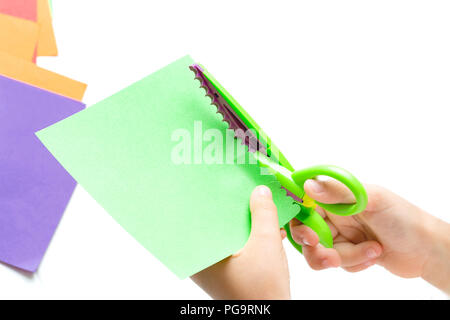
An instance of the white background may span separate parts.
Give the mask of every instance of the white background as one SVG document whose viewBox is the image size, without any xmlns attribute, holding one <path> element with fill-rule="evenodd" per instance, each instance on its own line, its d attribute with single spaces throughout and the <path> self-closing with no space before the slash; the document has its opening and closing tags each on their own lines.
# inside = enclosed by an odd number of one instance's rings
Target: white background
<svg viewBox="0 0 450 320">
<path fill-rule="evenodd" d="M 450 75 L 450 5 L 448 1 L 201 1 L 168 1 L 54 0 L 54 25 L 60 55 L 55 58 L 38 58 L 38 65 L 89 84 L 84 102 L 91 105 L 186 54 L 204 64 L 261 125 L 298 169 L 312 164 L 331 163 L 347 168 L 363 181 L 388 187 L 442 219 L 449 221 L 448 199 L 450 171 L 449 135 Z M 0 298 L 209 298 L 189 280 L 180 281 L 120 227 L 82 188 L 78 186 L 38 272 L 32 276 L 27 276 L 4 265 L 0 265 Z M 296 299 L 337 298 L 403 298 L 438 299 L 446 296 L 419 279 L 408 280 L 395 277 L 378 266 L 358 274 L 350 274 L 338 269 L 319 272 L 310 270 L 303 258 L 286 242 L 292 281 L 292 296 Z"/>
</svg>

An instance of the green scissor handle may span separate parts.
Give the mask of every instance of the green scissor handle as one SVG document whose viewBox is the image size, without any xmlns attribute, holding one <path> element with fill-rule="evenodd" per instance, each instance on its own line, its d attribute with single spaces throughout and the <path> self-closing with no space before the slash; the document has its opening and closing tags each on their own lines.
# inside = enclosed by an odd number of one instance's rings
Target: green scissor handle
<svg viewBox="0 0 450 320">
<path fill-rule="evenodd" d="M 306 225 L 315 231 L 319 237 L 320 243 L 328 248 L 333 248 L 333 237 L 330 229 L 324 219 L 313 208 L 302 206 L 304 205 L 299 204 L 301 208 L 300 212 L 295 218 L 299 220 Z M 283 227 L 286 231 L 287 237 L 293 246 L 302 254 L 302 246 L 294 241 L 291 234 L 290 229 L 289 222 Z"/>
<path fill-rule="evenodd" d="M 291 175 L 294 182 L 302 188 L 306 180 L 314 178 L 321 175 L 328 176 L 337 180 L 344 184 L 353 193 L 356 202 L 353 204 L 326 204 L 317 202 L 318 205 L 329 212 L 338 215 L 347 216 L 357 214 L 363 211 L 367 205 L 368 198 L 365 190 L 363 186 L 351 173 L 346 170 L 336 166 L 326 165 L 320 165 L 296 171 Z"/>
<path fill-rule="evenodd" d="M 262 154 L 256 151 L 255 156 L 261 167 L 268 168 L 270 173 L 274 174 L 282 186 L 288 190 L 298 198 L 305 200 L 305 194 L 303 186 L 306 180 L 315 178 L 316 176 L 325 175 L 337 179 L 346 185 L 353 193 L 356 200 L 356 204 L 328 204 L 316 203 L 326 210 L 332 213 L 340 215 L 349 215 L 356 214 L 364 210 L 367 204 L 367 195 L 362 185 L 355 177 L 345 170 L 334 166 L 316 166 L 302 170 L 293 172 L 293 168 L 286 158 L 259 126 L 239 104 L 218 82 L 205 68 L 199 66 L 203 75 L 207 80 L 215 89 L 220 96 L 226 101 L 230 108 L 243 123 L 244 127 L 256 131 L 259 144 L 267 147 L 266 151 Z M 313 229 L 318 235 L 322 244 L 328 247 L 333 247 L 333 240 L 330 229 L 324 220 L 314 209 L 315 203 L 310 199 L 299 204 L 301 211 L 296 217 L 306 225 Z M 283 227 L 286 229 L 287 235 L 293 245 L 301 252 L 303 248 L 293 241 L 288 224 Z"/>
<path fill-rule="evenodd" d="M 327 165 L 320 165 L 296 171 L 291 175 L 292 179 L 298 187 L 301 199 L 305 194 L 303 186 L 307 179 L 313 179 L 319 176 L 328 176 L 339 181 L 349 188 L 357 201 L 353 204 L 327 204 L 316 202 L 316 204 L 331 213 L 336 215 L 347 216 L 357 214 L 363 211 L 367 205 L 368 200 L 366 191 L 361 183 L 349 172 L 339 167 Z M 321 243 L 326 247 L 331 248 L 333 245 L 333 238 L 330 229 L 324 220 L 314 209 L 299 203 L 301 212 L 295 217 L 315 231 L 318 235 Z M 292 245 L 302 253 L 302 247 L 293 240 L 288 223 L 284 227 L 287 233 L 287 236 Z"/>
</svg>

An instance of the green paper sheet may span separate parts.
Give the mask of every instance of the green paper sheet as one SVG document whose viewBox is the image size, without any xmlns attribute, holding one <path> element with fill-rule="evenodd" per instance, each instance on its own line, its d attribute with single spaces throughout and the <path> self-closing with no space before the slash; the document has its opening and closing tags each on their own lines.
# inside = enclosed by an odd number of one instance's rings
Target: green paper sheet
<svg viewBox="0 0 450 320">
<path fill-rule="evenodd" d="M 249 210 L 249 196 L 256 185 L 265 184 L 271 188 L 278 210 L 280 225 L 284 224 L 295 216 L 299 209 L 271 175 L 262 175 L 257 164 L 175 164 L 171 157 L 174 147 L 180 141 L 173 141 L 172 136 L 177 129 L 185 129 L 194 135 L 194 123 L 201 121 L 202 130 L 217 129 L 225 136 L 228 126 L 216 111 L 188 68 L 195 61 L 186 56 L 101 102 L 75 115 L 41 131 L 37 135 L 50 151 L 66 169 L 124 229 L 178 276 L 184 278 L 200 271 L 241 249 L 247 241 L 251 227 L 251 218 Z M 241 142 L 232 139 L 234 149 Z"/>
</svg>

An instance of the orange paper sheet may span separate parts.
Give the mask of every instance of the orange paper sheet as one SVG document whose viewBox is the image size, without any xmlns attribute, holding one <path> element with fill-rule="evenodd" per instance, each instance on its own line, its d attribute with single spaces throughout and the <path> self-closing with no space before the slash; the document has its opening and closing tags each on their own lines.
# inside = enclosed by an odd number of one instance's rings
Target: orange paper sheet
<svg viewBox="0 0 450 320">
<path fill-rule="evenodd" d="M 39 33 L 39 28 L 38 24 L 27 20 L 18 18 L 11 16 L 0 14 L 0 51 L 6 52 L 12 55 L 27 61 L 32 61 L 35 49 L 38 41 Z"/>
<path fill-rule="evenodd" d="M 39 40 L 37 50 L 37 56 L 57 56 L 58 53 L 57 48 L 56 41 L 52 24 L 52 20 L 50 8 L 48 0 L 37 0 L 37 17 L 40 28 Z"/>
<path fill-rule="evenodd" d="M 41 68 L 30 62 L 12 56 L 4 52 L 0 52 L 0 75 L 24 82 L 73 99 L 81 101 L 84 95 L 87 85 L 85 84 L 55 73 Z"/>
<path fill-rule="evenodd" d="M 39 39 L 35 54 L 34 61 L 36 56 L 56 56 L 58 52 L 52 22 L 51 12 L 48 0 L 0 0 L 0 13 L 28 20 L 35 22 L 39 25 L 40 30 L 38 39 Z"/>
</svg>

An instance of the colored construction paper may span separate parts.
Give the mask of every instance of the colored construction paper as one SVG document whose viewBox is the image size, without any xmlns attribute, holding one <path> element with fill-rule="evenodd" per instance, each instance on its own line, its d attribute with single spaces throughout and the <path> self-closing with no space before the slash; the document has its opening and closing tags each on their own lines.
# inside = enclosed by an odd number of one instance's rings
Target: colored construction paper
<svg viewBox="0 0 450 320">
<path fill-rule="evenodd" d="M 0 14 L 0 51 L 6 52 L 14 56 L 30 61 L 32 60 L 39 36 L 39 29 L 38 24 L 27 20 L 18 18 L 11 16 Z"/>
<path fill-rule="evenodd" d="M 0 75 L 0 261 L 24 270 L 32 272 L 36 271 L 41 261 L 77 183 L 72 178 L 41 143 L 34 133 L 83 109 L 85 105 L 76 101 Z"/>
<path fill-rule="evenodd" d="M 37 0 L 37 17 L 40 28 L 39 40 L 37 48 L 37 56 L 57 56 L 58 53 L 54 31 L 52 23 L 52 18 L 51 14 L 50 7 L 48 0 Z"/>
<path fill-rule="evenodd" d="M 13 1 L 9 0 L 0 0 L 0 13 L 35 22 L 37 22 L 37 0 L 17 0 Z M 32 62 L 36 64 L 37 50 L 37 44 L 33 52 Z"/>
<path fill-rule="evenodd" d="M 9 15 L 28 20 L 36 22 L 37 20 L 37 0 L 0 0 L 0 13 Z"/>
<path fill-rule="evenodd" d="M 50 7 L 50 3 L 46 0 L 0 0 L 0 13 L 36 22 L 39 26 L 38 44 L 37 45 L 34 52 L 33 61 L 35 61 L 36 56 L 57 56 L 57 48 L 52 22 Z"/>
<path fill-rule="evenodd" d="M 278 207 L 279 221 L 282 226 L 298 213 L 298 209 L 273 176 L 262 174 L 257 164 L 238 164 L 234 161 L 230 164 L 211 163 L 185 164 L 173 160 L 173 153 L 177 144 L 173 135 L 182 132 L 194 135 L 200 123 L 203 132 L 232 136 L 226 148 L 236 149 L 240 144 L 218 114 L 188 68 L 193 61 L 188 55 L 93 106 L 36 134 L 68 171 L 122 227 L 180 278 L 189 276 L 221 260 L 242 248 L 248 239 L 251 226 L 251 216 L 249 210 L 249 198 L 252 191 L 257 185 L 265 184 L 271 188 L 275 202 Z"/>
<path fill-rule="evenodd" d="M 12 56 L 6 53 L 0 52 L 0 75 L 12 78 L 47 90 L 77 100 L 81 101 L 84 95 L 87 85 L 58 74 L 39 67 L 32 63 Z"/>
</svg>

